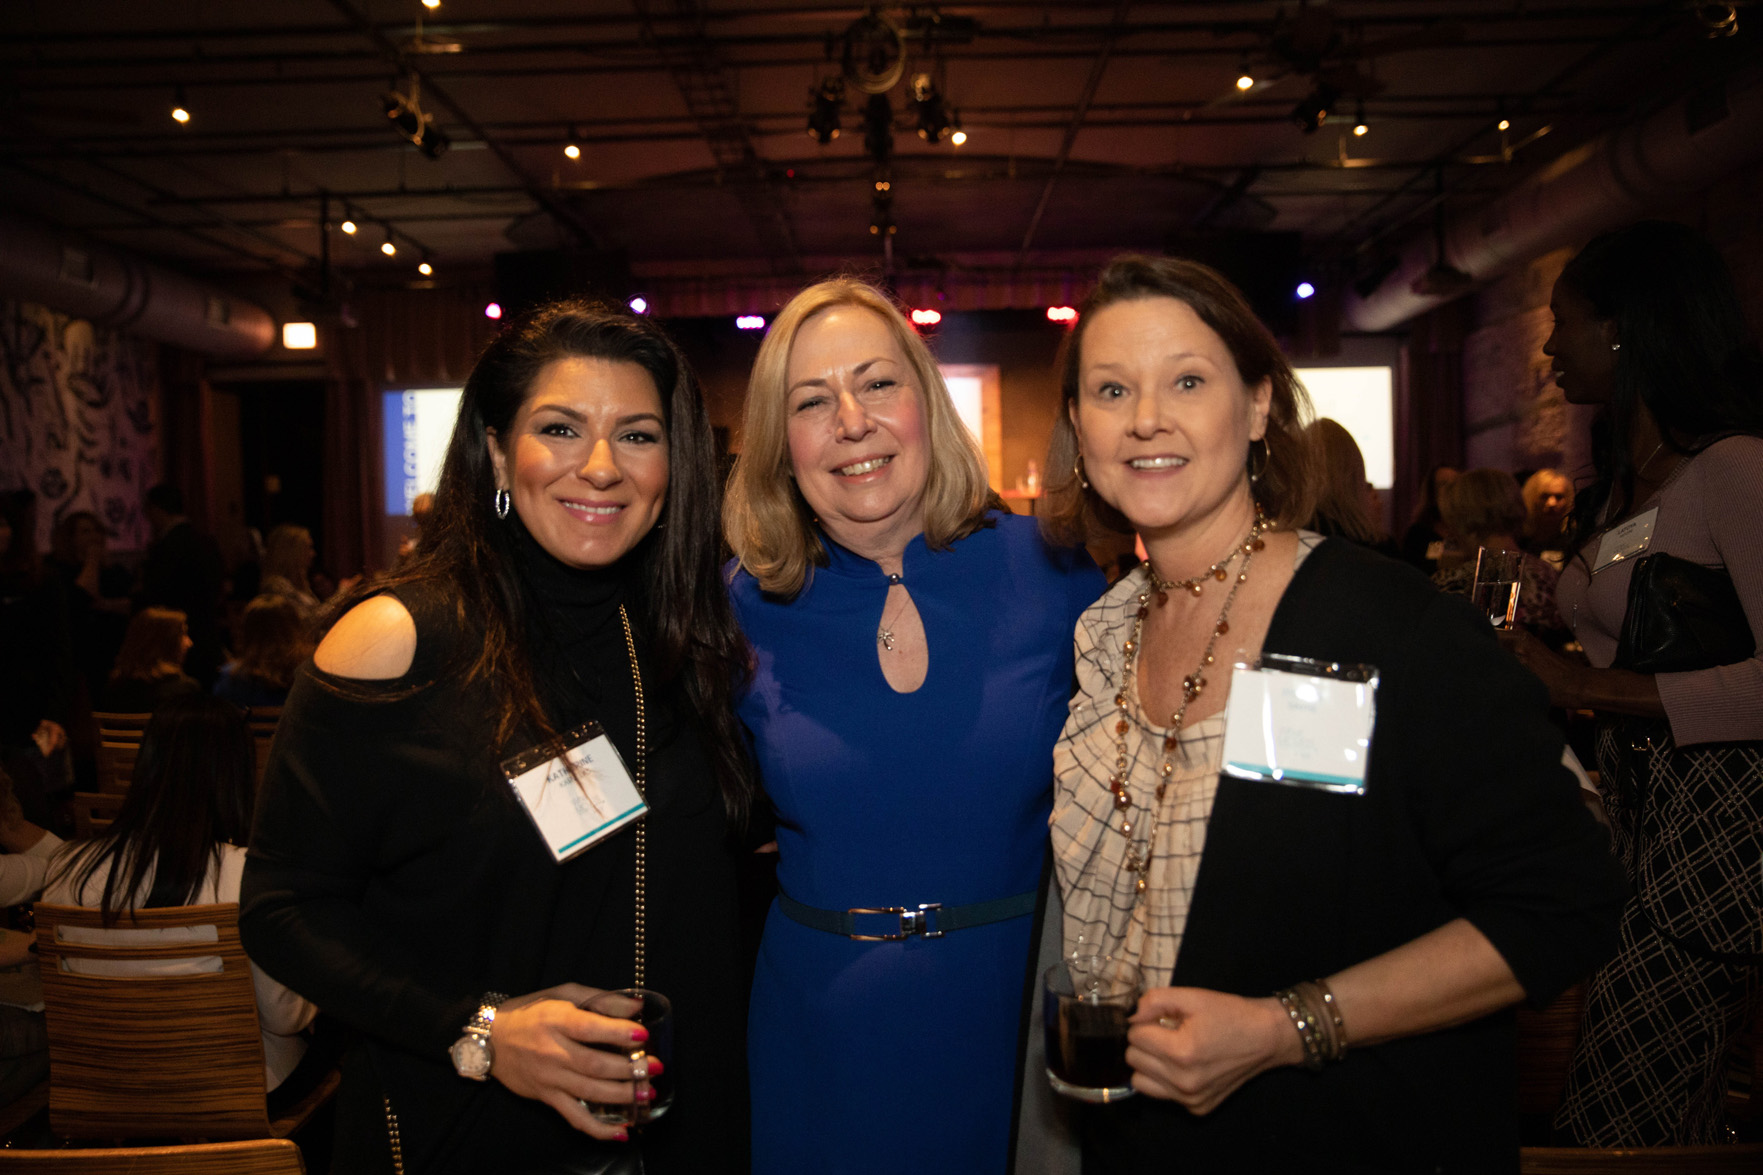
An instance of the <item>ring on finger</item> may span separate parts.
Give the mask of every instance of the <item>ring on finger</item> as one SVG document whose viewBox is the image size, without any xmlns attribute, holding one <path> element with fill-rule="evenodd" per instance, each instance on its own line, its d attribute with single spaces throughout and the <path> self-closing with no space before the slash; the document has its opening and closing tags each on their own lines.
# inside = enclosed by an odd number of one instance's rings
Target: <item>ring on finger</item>
<svg viewBox="0 0 1763 1175">
<path fill-rule="evenodd" d="M 632 1070 L 631 1077 L 633 1081 L 646 1081 L 649 1076 L 649 1057 L 644 1054 L 632 1058 Z"/>
</svg>

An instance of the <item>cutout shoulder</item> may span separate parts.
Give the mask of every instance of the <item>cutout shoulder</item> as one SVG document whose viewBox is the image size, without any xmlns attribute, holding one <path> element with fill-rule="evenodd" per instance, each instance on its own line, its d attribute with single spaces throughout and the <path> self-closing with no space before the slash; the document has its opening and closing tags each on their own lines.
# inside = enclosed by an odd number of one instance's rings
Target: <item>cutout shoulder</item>
<svg viewBox="0 0 1763 1175">
<path fill-rule="evenodd" d="M 347 612 L 327 634 L 315 653 L 315 665 L 322 671 L 340 677 L 364 680 L 385 680 L 399 678 L 408 672 L 413 662 L 417 644 L 416 624 L 405 606 L 394 596 L 381 594 L 364 601 Z"/>
</svg>

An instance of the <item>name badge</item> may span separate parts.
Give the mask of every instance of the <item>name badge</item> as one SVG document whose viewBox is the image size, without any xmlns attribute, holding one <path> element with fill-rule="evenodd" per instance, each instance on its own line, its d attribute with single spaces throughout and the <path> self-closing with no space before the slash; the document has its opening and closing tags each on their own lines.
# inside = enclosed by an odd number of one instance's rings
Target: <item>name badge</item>
<svg viewBox="0 0 1763 1175">
<path fill-rule="evenodd" d="M 1237 664 L 1234 668 L 1226 720 L 1222 770 L 1234 777 L 1350 794 L 1363 794 L 1375 716 L 1375 698 L 1379 677 L 1374 666 L 1330 663 L 1269 654 L 1256 665 Z"/>
<path fill-rule="evenodd" d="M 1600 544 L 1593 567 L 1594 574 L 1615 563 L 1629 559 L 1644 552 L 1649 548 L 1658 512 L 1657 506 L 1607 531 Z"/>
<path fill-rule="evenodd" d="M 501 765 L 510 786 L 558 864 L 574 858 L 644 815 L 648 809 L 617 751 L 598 723 L 590 722 L 566 732 L 550 743 L 505 760 Z"/>
</svg>

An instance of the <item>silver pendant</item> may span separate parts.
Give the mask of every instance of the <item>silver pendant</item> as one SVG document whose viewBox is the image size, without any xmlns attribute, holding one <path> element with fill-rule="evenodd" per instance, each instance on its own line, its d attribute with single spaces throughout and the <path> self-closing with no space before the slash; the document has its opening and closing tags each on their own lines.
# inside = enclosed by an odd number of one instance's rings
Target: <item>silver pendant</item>
<svg viewBox="0 0 1763 1175">
<path fill-rule="evenodd" d="M 894 647 L 894 634 L 890 629 L 884 628 L 878 628 L 877 633 L 877 642 L 887 651 L 893 651 Z"/>
</svg>

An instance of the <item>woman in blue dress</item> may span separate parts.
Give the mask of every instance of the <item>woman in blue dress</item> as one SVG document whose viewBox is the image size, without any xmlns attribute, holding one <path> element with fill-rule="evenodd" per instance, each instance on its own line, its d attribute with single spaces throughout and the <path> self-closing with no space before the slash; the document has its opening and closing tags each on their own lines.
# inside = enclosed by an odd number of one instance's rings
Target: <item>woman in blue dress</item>
<svg viewBox="0 0 1763 1175">
<path fill-rule="evenodd" d="M 846 278 L 805 289 L 778 316 L 755 364 L 724 522 L 739 564 L 730 591 L 755 655 L 753 679 L 740 705 L 777 815 L 780 895 L 766 920 L 749 1019 L 755 1173 L 1002 1172 L 1006 1164 L 1014 1072 L 1036 894 L 1045 859 L 1053 742 L 1062 723 L 1073 674 L 1071 639 L 1076 618 L 1106 585 L 1083 551 L 1047 546 L 1032 521 L 1003 512 L 987 485 L 982 454 L 957 415 L 931 353 L 885 294 Z"/>
</svg>

